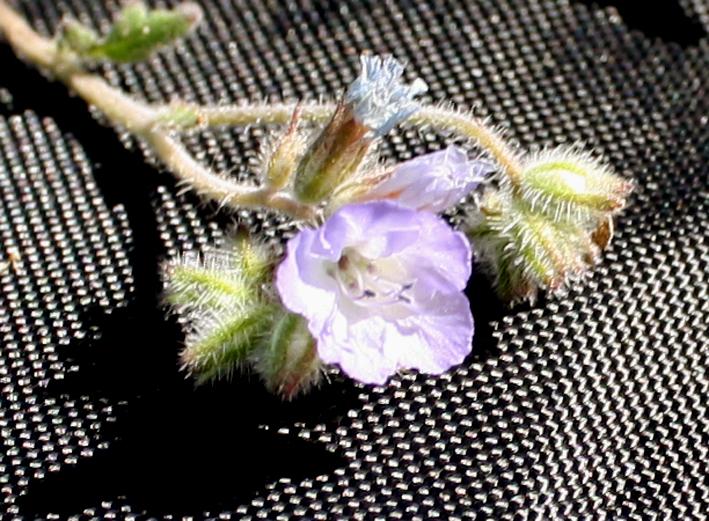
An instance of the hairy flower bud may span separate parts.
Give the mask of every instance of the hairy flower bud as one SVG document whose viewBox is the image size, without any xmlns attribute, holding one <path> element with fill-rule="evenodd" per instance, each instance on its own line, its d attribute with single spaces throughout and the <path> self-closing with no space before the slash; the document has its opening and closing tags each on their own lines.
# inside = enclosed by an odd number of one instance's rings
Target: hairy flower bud
<svg viewBox="0 0 709 521">
<path fill-rule="evenodd" d="M 315 341 L 308 329 L 306 320 L 297 314 L 286 313 L 276 322 L 270 337 L 266 339 L 264 347 L 254 352 L 256 370 L 261 376 L 269 390 L 284 399 L 289 400 L 300 394 L 305 392 L 318 383 L 322 374 L 322 364 L 318 356 L 315 346 Z"/>
<path fill-rule="evenodd" d="M 480 204 L 480 211 L 472 216 L 466 230 L 482 263 L 495 277 L 496 288 L 503 299 L 508 301 L 527 300 L 534 301 L 539 290 L 558 291 L 572 278 L 582 275 L 597 261 L 600 249 L 591 238 L 589 230 L 577 223 L 562 221 L 555 221 L 547 215 L 533 211 L 530 205 L 514 198 L 505 192 L 489 190 L 484 194 Z"/>
<path fill-rule="evenodd" d="M 300 200 L 307 203 L 316 203 L 321 201 L 333 192 L 344 180 L 353 175 L 364 159 L 373 141 L 368 128 L 357 121 L 349 107 L 340 101 L 330 122 L 306 152 L 296 170 L 295 193 Z"/>
<path fill-rule="evenodd" d="M 186 324 L 187 332 L 184 349 L 181 356 L 183 365 L 200 383 L 215 378 L 227 377 L 248 363 L 250 355 L 270 330 L 281 308 L 264 293 L 262 286 L 270 267 L 270 257 L 264 249 L 246 237 L 241 237 L 229 248 L 209 249 L 202 255 L 190 251 L 164 265 L 166 300 Z"/>
<path fill-rule="evenodd" d="M 192 318 L 193 329 L 187 336 L 184 349 L 181 354 L 181 360 L 185 369 L 194 376 L 198 384 L 212 380 L 231 377 L 234 372 L 244 367 L 253 351 L 272 328 L 274 320 L 280 311 L 277 307 L 266 303 L 254 301 L 250 302 L 237 312 L 226 314 L 205 314 Z"/>
<path fill-rule="evenodd" d="M 519 195 L 529 204 L 533 211 L 544 213 L 557 221 L 572 221 L 598 220 L 606 214 L 618 212 L 626 205 L 626 200 L 633 187 L 632 183 L 610 172 L 607 167 L 588 155 L 560 149 L 543 153 L 527 161 L 524 165 L 519 178 Z"/>
</svg>

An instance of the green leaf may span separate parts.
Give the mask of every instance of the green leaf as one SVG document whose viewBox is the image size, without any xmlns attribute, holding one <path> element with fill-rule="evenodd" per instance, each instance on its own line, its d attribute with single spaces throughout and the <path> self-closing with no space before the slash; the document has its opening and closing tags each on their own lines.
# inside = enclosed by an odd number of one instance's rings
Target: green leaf
<svg viewBox="0 0 709 521">
<path fill-rule="evenodd" d="M 79 54 L 88 52 L 99 43 L 99 36 L 91 29 L 73 19 L 69 19 L 62 22 L 59 40 L 59 48 L 67 48 Z"/>
<path fill-rule="evenodd" d="M 141 2 L 135 2 L 128 5 L 118 14 L 112 27 L 104 39 L 80 52 L 86 57 L 97 59 L 106 59 L 116 62 L 133 62 L 145 60 L 158 48 L 167 45 L 184 36 L 197 25 L 201 18 L 201 11 L 195 4 L 182 4 L 170 10 L 162 9 L 149 9 Z"/>
</svg>

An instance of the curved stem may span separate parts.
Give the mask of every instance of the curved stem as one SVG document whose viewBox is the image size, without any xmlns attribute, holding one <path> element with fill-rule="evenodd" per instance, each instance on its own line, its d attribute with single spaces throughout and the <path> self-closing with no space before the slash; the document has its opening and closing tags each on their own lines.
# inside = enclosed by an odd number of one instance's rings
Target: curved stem
<svg viewBox="0 0 709 521">
<path fill-rule="evenodd" d="M 519 178 L 521 167 L 517 155 L 499 134 L 480 119 L 458 112 L 457 110 L 431 106 L 422 106 L 419 111 L 409 118 L 404 124 L 410 126 L 428 126 L 436 129 L 455 133 L 469 139 L 487 151 L 500 165 L 513 183 Z M 264 124 L 288 124 L 297 104 L 280 103 L 269 105 L 259 104 L 237 105 L 218 107 L 208 107 L 192 106 L 198 124 L 209 126 Z M 302 120 L 318 123 L 326 123 L 336 108 L 336 104 L 302 104 Z"/>
<path fill-rule="evenodd" d="M 518 184 L 522 168 L 517 154 L 497 132 L 480 119 L 453 109 L 431 106 L 422 106 L 419 111 L 409 118 L 404 124 L 408 126 L 427 126 L 443 131 L 455 133 L 468 139 L 487 151 L 497 162 L 514 185 Z M 192 106 L 197 125 L 216 126 L 262 124 L 288 124 L 297 105 L 281 103 L 271 105 L 257 104 L 208 107 Z M 326 123 L 336 109 L 336 104 L 302 104 L 302 119 L 316 123 Z"/>
<path fill-rule="evenodd" d="M 175 125 L 179 131 L 204 126 L 211 127 L 262 124 L 289 124 L 297 103 L 254 104 L 215 106 L 183 105 L 148 105 L 135 100 L 109 85 L 100 77 L 86 72 L 77 64 L 58 54 L 53 42 L 37 34 L 4 0 L 0 0 L 0 28 L 16 51 L 37 65 L 51 71 L 86 100 L 106 114 L 112 122 L 122 125 L 152 145 L 160 157 L 177 176 L 192 184 L 205 195 L 221 199 L 228 206 L 270 206 L 296 216 L 313 215 L 313 208 L 299 203 L 284 194 L 269 194 L 267 189 L 245 188 L 209 172 L 192 159 L 178 142 L 167 137 L 163 123 L 169 122 L 174 111 L 188 111 L 193 117 L 188 121 Z M 499 134 L 479 119 L 452 109 L 424 106 L 406 122 L 411 126 L 426 126 L 460 135 L 472 141 L 484 149 L 497 161 L 513 185 L 518 184 L 522 169 L 517 155 Z M 317 123 L 327 123 L 335 109 L 335 104 L 321 103 L 300 104 L 302 120 Z"/>
<path fill-rule="evenodd" d="M 485 124 L 481 119 L 459 112 L 454 109 L 449 109 L 438 107 L 424 106 L 406 122 L 410 125 L 427 125 L 437 129 L 456 133 L 473 141 L 487 151 L 503 168 L 505 173 L 513 185 L 517 185 L 520 177 L 522 168 L 518 156 L 500 135 L 493 129 Z"/>
<path fill-rule="evenodd" d="M 267 207 L 282 211 L 300 219 L 311 219 L 317 214 L 314 207 L 298 202 L 287 194 L 273 191 L 268 188 L 250 187 L 235 183 L 212 172 L 195 160 L 178 141 L 169 136 L 168 131 L 158 124 L 170 106 L 152 106 L 133 99 L 98 76 L 85 71 L 78 62 L 69 55 L 58 50 L 55 42 L 41 36 L 15 11 L 4 0 L 0 0 L 0 30 L 17 53 L 35 65 L 47 70 L 63 82 L 91 105 L 95 106 L 113 123 L 124 127 L 136 136 L 145 140 L 158 157 L 175 176 L 184 181 L 202 194 L 231 207 Z M 218 116 L 223 113 L 222 109 L 205 109 L 207 121 L 218 120 Z M 311 110 L 309 114 L 322 116 L 322 110 Z M 281 116 L 287 105 L 283 105 L 277 115 Z"/>
</svg>

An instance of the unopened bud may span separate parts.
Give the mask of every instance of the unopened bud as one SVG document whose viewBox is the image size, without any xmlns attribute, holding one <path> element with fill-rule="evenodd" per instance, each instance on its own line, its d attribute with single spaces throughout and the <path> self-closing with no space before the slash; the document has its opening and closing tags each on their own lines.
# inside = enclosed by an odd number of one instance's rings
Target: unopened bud
<svg viewBox="0 0 709 521">
<path fill-rule="evenodd" d="M 276 324 L 269 342 L 264 348 L 255 352 L 257 370 L 263 379 L 268 389 L 285 400 L 289 400 L 306 391 L 319 382 L 322 372 L 322 364 L 318 356 L 315 345 L 315 341 L 308 330 L 306 320 L 301 316 L 287 312 Z"/>
<path fill-rule="evenodd" d="M 275 306 L 258 301 L 246 302 L 237 312 L 212 314 L 204 313 L 196 314 L 191 317 L 193 329 L 186 337 L 184 349 L 181 354 L 181 360 L 185 369 L 196 378 L 197 383 L 203 383 L 215 379 L 228 378 L 246 366 L 253 351 L 272 327 L 278 310 Z"/>
<path fill-rule="evenodd" d="M 506 301 L 535 300 L 539 290 L 558 291 L 571 279 L 584 273 L 596 262 L 600 250 L 592 240 L 587 229 L 576 223 L 555 221 L 545 214 L 532 211 L 530 206 L 523 201 L 516 200 L 508 194 L 491 190 L 485 193 L 480 203 L 480 212 L 471 218 L 467 232 L 484 266 L 494 274 L 497 289 L 501 297 Z"/>
<path fill-rule="evenodd" d="M 270 261 L 264 248 L 245 237 L 240 237 L 228 248 L 210 249 L 201 255 L 195 252 L 188 252 L 164 265 L 165 299 L 179 316 L 187 331 L 185 346 L 181 358 L 184 368 L 197 379 L 199 383 L 216 378 L 227 377 L 250 362 L 250 354 L 263 340 L 271 329 L 281 308 L 273 303 L 264 287 L 264 280 L 270 268 Z"/>
<path fill-rule="evenodd" d="M 520 173 L 518 194 L 531 206 L 532 210 L 546 214 L 556 220 L 572 220 L 579 222 L 589 218 L 600 218 L 607 214 L 614 213 L 622 209 L 626 204 L 626 200 L 633 187 L 632 183 L 610 172 L 606 166 L 587 155 L 561 150 L 554 150 L 543 154 L 527 162 Z"/>
<path fill-rule="evenodd" d="M 295 185 L 295 194 L 302 201 L 308 203 L 317 203 L 329 196 L 345 180 L 354 174 L 364 159 L 373 141 L 369 128 L 358 121 L 349 107 L 341 102 L 337 107 L 333 116 L 329 123 L 306 152 L 296 170 Z"/>
</svg>

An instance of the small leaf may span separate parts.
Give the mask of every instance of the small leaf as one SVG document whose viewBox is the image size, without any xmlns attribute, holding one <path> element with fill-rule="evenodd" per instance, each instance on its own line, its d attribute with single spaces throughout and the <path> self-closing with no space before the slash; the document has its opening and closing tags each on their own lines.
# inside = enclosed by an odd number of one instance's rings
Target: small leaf
<svg viewBox="0 0 709 521">
<path fill-rule="evenodd" d="M 79 54 L 88 52 L 99 43 L 99 36 L 91 29 L 82 24 L 76 20 L 72 19 L 67 19 L 62 22 L 59 39 L 59 44 L 60 48 L 67 48 Z"/>
<path fill-rule="evenodd" d="M 113 26 L 103 41 L 92 46 L 83 53 L 86 57 L 98 59 L 107 59 L 117 62 L 134 62 L 147 59 L 151 53 L 160 47 L 171 43 L 184 36 L 198 24 L 201 19 L 201 9 L 194 4 L 189 3 L 181 4 L 173 9 L 149 9 L 141 2 L 135 2 L 126 6 L 117 16 Z"/>
</svg>

